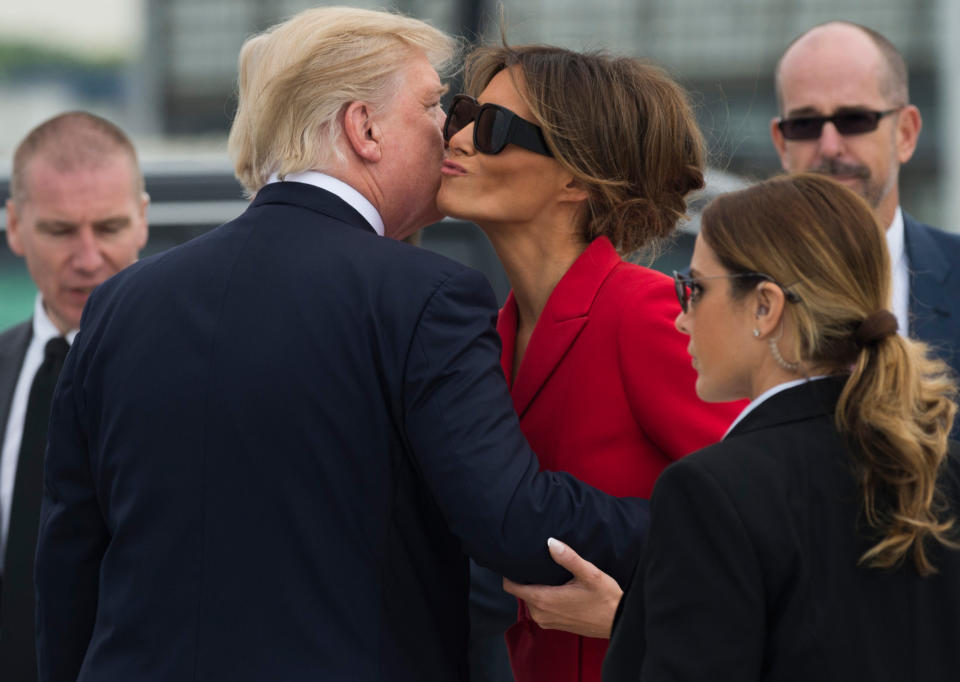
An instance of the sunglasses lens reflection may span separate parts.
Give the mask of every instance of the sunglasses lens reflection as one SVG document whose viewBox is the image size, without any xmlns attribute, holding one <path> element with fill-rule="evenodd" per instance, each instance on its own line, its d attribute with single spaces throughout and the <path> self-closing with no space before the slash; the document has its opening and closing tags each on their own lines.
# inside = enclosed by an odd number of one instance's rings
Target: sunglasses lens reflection
<svg viewBox="0 0 960 682">
<path fill-rule="evenodd" d="M 787 140 L 813 140 L 819 138 L 826 123 L 830 121 L 841 135 L 853 135 L 871 132 L 877 129 L 881 116 L 888 112 L 858 111 L 837 114 L 831 117 L 814 116 L 810 117 L 800 117 L 782 120 L 780 124 L 781 131 Z"/>
<path fill-rule="evenodd" d="M 869 132 L 874 130 L 878 127 L 879 117 L 870 112 L 852 112 L 833 117 L 838 131 L 842 134 L 855 134 Z"/>
<path fill-rule="evenodd" d="M 675 289 L 676 295 L 682 311 L 685 313 L 687 312 L 687 306 L 689 298 L 689 291 L 682 274 L 674 272 Z"/>
<path fill-rule="evenodd" d="M 453 102 L 448 113 L 444 131 L 445 139 L 448 141 L 462 129 L 472 122 L 476 111 L 476 105 L 468 99 L 457 97 Z"/>
<path fill-rule="evenodd" d="M 826 119 L 816 117 L 783 120 L 781 128 L 785 138 L 792 140 L 806 140 L 817 139 L 820 135 Z"/>
</svg>

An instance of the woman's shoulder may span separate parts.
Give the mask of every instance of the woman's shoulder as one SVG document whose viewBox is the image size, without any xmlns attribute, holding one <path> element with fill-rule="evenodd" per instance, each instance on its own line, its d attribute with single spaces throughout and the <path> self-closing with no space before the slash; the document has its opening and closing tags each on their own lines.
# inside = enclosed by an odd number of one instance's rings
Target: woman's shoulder
<svg viewBox="0 0 960 682">
<path fill-rule="evenodd" d="M 611 273 L 608 282 L 615 287 L 623 291 L 639 293 L 651 290 L 666 293 L 672 293 L 674 285 L 671 277 L 661 272 L 645 266 L 623 260 Z"/>
<path fill-rule="evenodd" d="M 829 416 L 820 418 L 779 424 L 756 430 L 733 434 L 688 456 L 670 466 L 681 468 L 680 475 L 690 475 L 694 472 L 709 476 L 722 486 L 742 491 L 749 491 L 747 495 L 772 493 L 776 495 L 807 482 L 814 482 L 817 486 L 825 485 L 835 476 L 844 480 L 848 475 L 845 451 Z"/>
</svg>

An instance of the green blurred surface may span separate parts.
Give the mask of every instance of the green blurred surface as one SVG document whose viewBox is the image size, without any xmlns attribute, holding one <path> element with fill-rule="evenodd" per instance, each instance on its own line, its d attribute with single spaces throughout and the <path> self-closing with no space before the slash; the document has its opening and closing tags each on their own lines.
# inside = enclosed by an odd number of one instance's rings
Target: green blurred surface
<svg viewBox="0 0 960 682">
<path fill-rule="evenodd" d="M 25 266 L 22 260 L 11 256 L 0 260 L 0 331 L 28 318 L 32 313 L 36 290 Z"/>
</svg>

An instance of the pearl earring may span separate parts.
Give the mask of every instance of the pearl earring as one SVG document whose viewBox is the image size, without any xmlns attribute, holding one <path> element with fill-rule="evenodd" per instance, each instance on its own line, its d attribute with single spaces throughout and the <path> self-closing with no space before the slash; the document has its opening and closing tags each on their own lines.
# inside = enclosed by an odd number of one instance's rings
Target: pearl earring
<svg viewBox="0 0 960 682">
<path fill-rule="evenodd" d="M 761 331 L 757 328 L 754 328 L 752 332 L 754 337 L 758 337 L 761 335 Z"/>
<path fill-rule="evenodd" d="M 783 369 L 789 372 L 797 372 L 800 366 L 800 364 L 796 362 L 788 362 L 782 355 L 775 339 L 771 337 L 769 340 L 769 345 L 771 353 L 776 363 Z"/>
</svg>

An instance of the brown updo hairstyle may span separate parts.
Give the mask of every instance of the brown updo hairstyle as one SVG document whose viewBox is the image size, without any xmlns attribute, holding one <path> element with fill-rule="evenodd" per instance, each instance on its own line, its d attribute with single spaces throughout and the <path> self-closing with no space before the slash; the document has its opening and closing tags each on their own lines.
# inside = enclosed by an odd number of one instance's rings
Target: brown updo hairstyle
<svg viewBox="0 0 960 682">
<path fill-rule="evenodd" d="M 838 183 L 819 175 L 803 174 L 776 178 L 715 199 L 702 214 L 701 235 L 729 272 L 764 272 L 783 284 L 801 299 L 784 307 L 794 324 L 796 353 L 805 366 L 848 377 L 834 414 L 838 429 L 847 439 L 862 493 L 866 520 L 879 540 L 861 556 L 861 563 L 877 568 L 893 568 L 910 555 L 922 576 L 936 571 L 928 556 L 930 540 L 955 549 L 959 545 L 950 537 L 954 524 L 937 490 L 937 479 L 947 456 L 948 438 L 956 412 L 956 384 L 946 364 L 930 356 L 924 344 L 895 334 L 863 335 L 862 323 L 890 306 L 890 268 L 883 231 L 864 200 Z M 730 279 L 733 298 L 741 298 L 756 287 L 756 279 Z"/>
<path fill-rule="evenodd" d="M 516 66 L 522 75 L 522 83 L 515 79 L 519 93 L 530 108 L 556 159 L 589 191 L 581 233 L 586 243 L 605 235 L 622 254 L 649 247 L 672 234 L 679 219 L 685 215 L 687 193 L 703 187 L 704 143 L 684 90 L 661 69 L 633 58 L 613 57 L 598 53 L 578 53 L 554 46 L 482 47 L 468 55 L 465 71 L 467 93 L 476 97 L 499 71 Z"/>
</svg>

